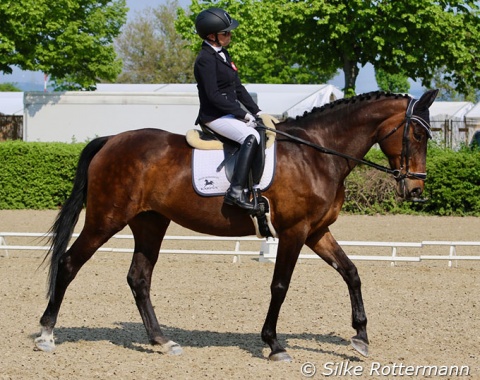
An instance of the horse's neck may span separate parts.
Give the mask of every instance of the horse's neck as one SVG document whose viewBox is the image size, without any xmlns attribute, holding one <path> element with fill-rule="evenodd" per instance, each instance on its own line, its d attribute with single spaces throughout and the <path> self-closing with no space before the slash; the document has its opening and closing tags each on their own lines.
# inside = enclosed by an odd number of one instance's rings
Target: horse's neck
<svg viewBox="0 0 480 380">
<path fill-rule="evenodd" d="M 381 120 L 378 121 L 366 120 L 354 112 L 348 117 L 339 117 L 335 115 L 328 115 L 324 118 L 318 118 L 316 126 L 307 128 L 305 132 L 309 137 L 310 141 L 314 142 L 320 146 L 360 159 L 364 157 L 365 155 L 375 143 L 376 130 Z"/>
</svg>

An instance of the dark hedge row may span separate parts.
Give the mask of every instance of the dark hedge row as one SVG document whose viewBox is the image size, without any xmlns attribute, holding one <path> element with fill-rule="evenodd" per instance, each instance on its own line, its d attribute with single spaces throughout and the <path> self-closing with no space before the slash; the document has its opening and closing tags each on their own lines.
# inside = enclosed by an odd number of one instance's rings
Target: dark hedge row
<svg viewBox="0 0 480 380">
<path fill-rule="evenodd" d="M 403 202 L 397 199 L 394 190 L 394 181 L 391 176 L 366 166 L 358 166 L 346 180 L 346 200 L 343 208 L 344 212 L 368 214 L 379 213 L 420 213 L 432 215 L 471 215 L 480 216 L 480 150 L 473 151 L 466 148 L 458 152 L 438 148 L 432 145 L 428 150 L 427 167 L 428 176 L 424 194 L 428 201 L 424 203 Z M 79 155 L 85 144 L 43 143 L 27 143 L 19 141 L 0 142 L 0 209 L 54 209 L 59 207 L 70 192 Z M 380 151 L 373 149 L 365 157 L 374 162 L 387 165 L 386 159 Z"/>
</svg>

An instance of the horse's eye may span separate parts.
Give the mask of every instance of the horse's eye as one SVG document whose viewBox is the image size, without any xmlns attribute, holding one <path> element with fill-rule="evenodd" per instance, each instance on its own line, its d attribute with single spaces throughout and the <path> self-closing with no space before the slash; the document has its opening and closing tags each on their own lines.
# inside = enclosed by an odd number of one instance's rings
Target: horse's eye
<svg viewBox="0 0 480 380">
<path fill-rule="evenodd" d="M 413 130 L 413 135 L 416 141 L 417 140 L 419 142 L 421 141 L 423 136 L 423 132 L 421 127 L 415 126 Z"/>
</svg>

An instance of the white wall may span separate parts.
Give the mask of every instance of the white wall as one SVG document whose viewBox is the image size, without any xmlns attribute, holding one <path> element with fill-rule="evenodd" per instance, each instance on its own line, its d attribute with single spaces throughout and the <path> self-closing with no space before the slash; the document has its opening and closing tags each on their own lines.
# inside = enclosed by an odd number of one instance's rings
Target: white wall
<svg viewBox="0 0 480 380">
<path fill-rule="evenodd" d="M 59 93 L 25 92 L 24 97 L 24 141 L 35 141 L 82 142 L 100 136 L 115 134 L 128 130 L 144 128 L 159 128 L 182 134 L 193 128 L 198 112 L 199 106 L 198 95 L 194 93 L 143 93 L 67 92 Z"/>
<path fill-rule="evenodd" d="M 99 84 L 96 92 L 66 92 L 60 93 L 28 92 L 24 93 L 24 141 L 39 141 L 82 142 L 100 136 L 116 134 L 128 130 L 144 128 L 158 128 L 177 133 L 182 134 L 193 128 L 199 128 L 194 125 L 198 113 L 199 103 L 196 84 Z M 325 103 L 343 96 L 342 92 L 330 85 L 291 85 L 247 84 L 246 88 L 256 100 L 262 111 L 278 116 L 294 116 L 310 110 L 315 106 L 319 107 Z M 290 115 L 291 109 L 295 109 L 297 113 Z"/>
</svg>

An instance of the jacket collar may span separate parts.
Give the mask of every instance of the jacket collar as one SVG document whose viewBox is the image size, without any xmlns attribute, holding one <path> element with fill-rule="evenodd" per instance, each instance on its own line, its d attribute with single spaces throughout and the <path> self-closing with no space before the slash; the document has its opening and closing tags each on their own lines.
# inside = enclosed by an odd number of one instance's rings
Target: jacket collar
<svg viewBox="0 0 480 380">
<path fill-rule="evenodd" d="M 202 44 L 202 49 L 211 54 L 215 55 L 215 58 L 221 62 L 221 63 L 225 64 L 230 67 L 231 67 L 230 58 L 228 54 L 226 49 L 222 49 L 226 57 L 227 61 L 225 62 L 223 59 L 217 52 L 214 48 L 204 41 Z"/>
</svg>

